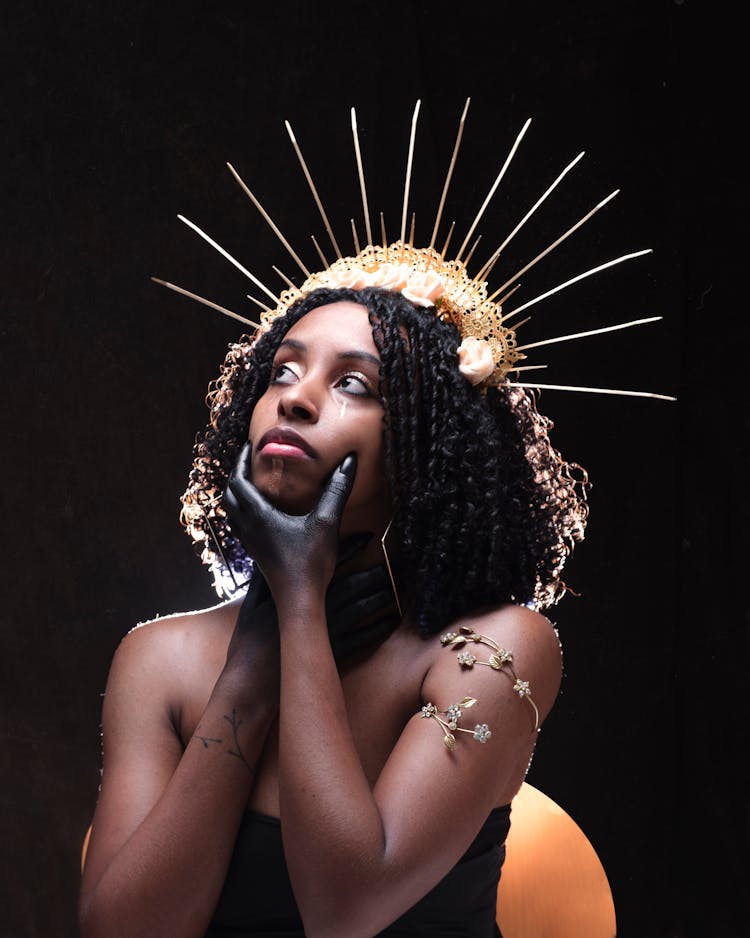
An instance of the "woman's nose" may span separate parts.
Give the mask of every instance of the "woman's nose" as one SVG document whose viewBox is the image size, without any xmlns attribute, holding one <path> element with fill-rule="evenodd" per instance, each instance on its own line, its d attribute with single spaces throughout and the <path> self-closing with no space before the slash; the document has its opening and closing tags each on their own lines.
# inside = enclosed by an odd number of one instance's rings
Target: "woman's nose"
<svg viewBox="0 0 750 938">
<path fill-rule="evenodd" d="M 294 383 L 286 386 L 284 392 L 279 399 L 278 407 L 279 415 L 288 418 L 294 418 L 309 422 L 316 422 L 319 416 L 319 409 L 318 396 L 312 381 L 307 377 Z"/>
</svg>

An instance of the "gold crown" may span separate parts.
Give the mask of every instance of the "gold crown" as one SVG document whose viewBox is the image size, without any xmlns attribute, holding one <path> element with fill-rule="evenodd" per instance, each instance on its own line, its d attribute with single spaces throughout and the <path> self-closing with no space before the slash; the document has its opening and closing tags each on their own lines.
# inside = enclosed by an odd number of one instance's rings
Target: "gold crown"
<svg viewBox="0 0 750 938">
<path fill-rule="evenodd" d="M 626 254 L 587 270 L 505 313 L 503 306 L 520 284 L 517 279 L 562 243 L 614 197 L 619 190 L 613 191 L 492 293 L 487 279 L 503 250 L 582 157 L 581 152 L 555 179 L 476 273 L 470 276 L 466 268 L 481 238 L 477 237 L 468 253 L 467 248 L 482 217 L 532 121 L 527 120 L 513 144 L 454 259 L 445 260 L 453 230 L 452 224 L 441 252 L 435 243 L 462 136 L 470 99 L 466 99 L 429 246 L 414 247 L 415 218 L 412 214 L 410 237 L 406 236 L 412 163 L 420 101 L 416 104 L 412 119 L 403 200 L 400 238 L 389 245 L 381 213 L 381 244 L 374 243 L 355 110 L 351 109 L 351 123 L 362 201 L 366 243 L 362 249 L 353 218 L 351 222 L 355 253 L 349 257 L 342 254 L 306 163 L 288 120 L 284 123 L 338 259 L 329 264 L 315 237 L 311 237 L 324 267 L 318 272 L 310 272 L 267 212 L 231 164 L 229 169 L 306 277 L 300 287 L 274 266 L 287 288 L 275 294 L 195 223 L 182 216 L 177 216 L 251 280 L 272 303 L 247 295 L 261 310 L 259 323 L 172 283 L 152 277 L 157 282 L 256 329 L 256 339 L 297 300 L 319 287 L 352 287 L 379 286 L 399 291 L 418 306 L 433 307 L 438 318 L 455 324 L 463 342 L 457 351 L 461 370 L 471 382 L 485 387 L 502 385 L 543 389 L 579 391 L 676 400 L 671 396 L 641 391 L 523 382 L 509 378 L 519 372 L 547 367 L 543 365 L 518 365 L 529 349 L 659 321 L 660 315 L 518 345 L 516 331 L 526 320 L 509 325 L 510 318 L 584 278 L 631 259 L 650 253 L 648 249 Z"/>
<path fill-rule="evenodd" d="M 526 357 L 517 350 L 515 330 L 502 326 L 502 305 L 488 299 L 488 284 L 469 277 L 464 264 L 446 260 L 433 248 L 416 248 L 410 244 L 399 241 L 387 246 L 367 246 L 355 256 L 340 258 L 324 270 L 309 276 L 301 286 L 283 291 L 276 309 L 261 312 L 261 326 L 266 328 L 299 298 L 320 287 L 346 287 L 357 289 L 373 286 L 397 290 L 417 306 L 434 307 L 438 317 L 455 325 L 464 341 L 471 338 L 485 344 L 491 356 L 491 369 L 480 379 L 488 384 L 500 384 L 518 360 Z"/>
</svg>

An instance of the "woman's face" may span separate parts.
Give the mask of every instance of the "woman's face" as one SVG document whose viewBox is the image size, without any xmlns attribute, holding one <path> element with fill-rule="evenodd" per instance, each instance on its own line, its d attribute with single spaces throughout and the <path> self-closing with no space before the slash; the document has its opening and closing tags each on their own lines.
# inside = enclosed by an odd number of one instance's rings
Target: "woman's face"
<svg viewBox="0 0 750 938">
<path fill-rule="evenodd" d="M 316 503 L 333 470 L 349 452 L 357 453 L 357 470 L 354 486 L 346 505 L 341 527 L 342 535 L 365 530 L 381 534 L 390 516 L 390 499 L 384 471 L 383 409 L 379 393 L 379 358 L 366 308 L 350 301 L 341 301 L 311 310 L 288 331 L 275 356 L 270 384 L 255 406 L 250 423 L 249 438 L 253 444 L 252 467 L 253 482 L 262 493 L 289 514 L 306 514 Z"/>
</svg>

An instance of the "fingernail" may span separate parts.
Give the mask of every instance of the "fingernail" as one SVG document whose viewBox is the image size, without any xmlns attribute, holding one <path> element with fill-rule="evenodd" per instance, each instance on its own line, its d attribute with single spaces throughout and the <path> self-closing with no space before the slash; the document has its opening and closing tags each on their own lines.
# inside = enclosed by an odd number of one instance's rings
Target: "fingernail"
<svg viewBox="0 0 750 938">
<path fill-rule="evenodd" d="M 340 465 L 339 470 L 343 474 L 348 478 L 352 478 L 356 470 L 357 459 L 355 453 L 349 453 L 344 459 Z"/>
</svg>

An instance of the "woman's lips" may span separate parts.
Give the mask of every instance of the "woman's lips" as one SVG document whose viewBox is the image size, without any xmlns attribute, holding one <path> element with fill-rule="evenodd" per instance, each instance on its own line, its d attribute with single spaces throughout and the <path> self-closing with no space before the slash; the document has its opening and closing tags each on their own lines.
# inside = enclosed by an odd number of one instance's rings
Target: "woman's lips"
<svg viewBox="0 0 750 938">
<path fill-rule="evenodd" d="M 268 442 L 261 450 L 262 455 L 270 457 L 278 457 L 304 459 L 310 459 L 309 455 L 299 447 L 284 443 L 274 442 Z"/>
<path fill-rule="evenodd" d="M 263 435 L 259 441 L 258 452 L 269 457 L 279 457 L 297 459 L 309 459 L 314 458 L 318 455 L 313 448 L 298 434 L 293 431 L 283 428 L 274 428 Z"/>
</svg>

